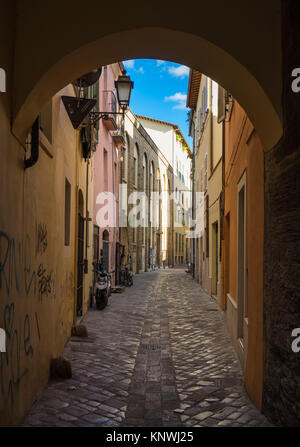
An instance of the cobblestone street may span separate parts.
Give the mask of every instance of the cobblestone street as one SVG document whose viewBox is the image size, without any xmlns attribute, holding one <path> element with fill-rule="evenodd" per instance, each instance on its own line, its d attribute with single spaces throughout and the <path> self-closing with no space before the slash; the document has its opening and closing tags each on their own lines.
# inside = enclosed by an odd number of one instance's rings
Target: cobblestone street
<svg viewBox="0 0 300 447">
<path fill-rule="evenodd" d="M 225 328 L 222 314 L 212 298 L 203 293 L 199 285 L 181 269 L 171 269 L 134 276 L 134 286 L 121 294 L 111 294 L 107 308 L 103 311 L 90 310 L 83 320 L 90 335 L 86 338 L 71 337 L 65 348 L 64 356 L 72 362 L 73 379 L 62 381 L 51 381 L 32 408 L 25 421 L 24 426 L 144 426 L 163 427 L 214 426 L 271 426 L 249 400 L 243 388 L 239 362 Z"/>
</svg>

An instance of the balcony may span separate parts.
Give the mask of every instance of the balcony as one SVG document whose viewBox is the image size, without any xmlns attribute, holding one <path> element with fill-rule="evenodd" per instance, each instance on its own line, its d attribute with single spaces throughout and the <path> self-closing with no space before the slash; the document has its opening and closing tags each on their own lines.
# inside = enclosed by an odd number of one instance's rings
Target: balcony
<svg viewBox="0 0 300 447">
<path fill-rule="evenodd" d="M 117 129 L 112 131 L 111 133 L 114 143 L 117 147 L 126 145 L 125 144 L 125 136 L 124 125 L 124 121 L 122 120 L 119 127 L 118 125 L 117 128 Z"/>
<path fill-rule="evenodd" d="M 107 130 L 112 131 L 116 131 L 118 128 L 117 119 L 117 115 L 113 114 L 117 112 L 117 100 L 115 95 L 113 91 L 107 90 L 106 90 L 102 92 L 102 105 L 101 109 L 106 113 L 108 114 L 103 117 L 103 123 L 107 129 Z"/>
</svg>

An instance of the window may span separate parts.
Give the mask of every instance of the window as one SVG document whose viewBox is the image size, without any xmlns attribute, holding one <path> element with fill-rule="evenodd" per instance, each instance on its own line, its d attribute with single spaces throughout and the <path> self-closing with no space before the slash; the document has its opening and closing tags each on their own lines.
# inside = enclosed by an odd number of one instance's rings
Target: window
<svg viewBox="0 0 300 447">
<path fill-rule="evenodd" d="M 204 191 L 208 190 L 207 189 L 208 183 L 208 176 L 207 172 L 208 168 L 208 160 L 207 153 L 205 154 L 204 169 Z"/>
<path fill-rule="evenodd" d="M 123 161 L 122 166 L 123 164 L 123 170 L 122 177 L 127 183 L 128 179 L 128 155 L 130 152 L 130 142 L 128 134 L 126 132 L 126 147 L 123 148 Z"/>
<path fill-rule="evenodd" d="M 126 149 L 127 148 L 123 147 L 121 149 L 121 157 L 120 170 L 120 174 L 121 180 L 124 180 L 125 178 L 125 161 L 126 153 Z"/>
<path fill-rule="evenodd" d="M 146 196 L 147 193 L 147 158 L 145 153 L 144 152 L 143 159 L 143 189 Z M 146 242 L 146 223 L 144 217 L 142 219 L 142 224 L 143 230 L 142 228 L 143 234 L 143 243 L 145 246 Z M 146 202 L 144 205 L 146 206 Z"/>
<path fill-rule="evenodd" d="M 105 192 L 108 191 L 108 154 L 106 149 L 104 149 L 103 154 L 103 170 L 104 186 L 104 190 Z"/>
<path fill-rule="evenodd" d="M 143 159 L 143 175 L 144 189 L 143 187 L 145 194 L 147 191 L 147 159 L 146 154 L 144 154 Z"/>
<path fill-rule="evenodd" d="M 69 246 L 70 244 L 70 222 L 71 202 L 71 186 L 69 182 L 66 177 L 65 182 L 65 246 Z"/>
<path fill-rule="evenodd" d="M 133 162 L 133 183 L 136 188 L 138 187 L 138 148 L 136 143 L 134 147 Z"/>
<path fill-rule="evenodd" d="M 114 162 L 114 192 L 115 194 L 118 190 L 118 175 L 117 164 L 118 163 Z"/>
<path fill-rule="evenodd" d="M 219 84 L 218 86 L 218 123 L 222 122 L 225 118 L 226 113 L 225 106 L 225 91 Z"/>
<path fill-rule="evenodd" d="M 99 79 L 97 82 L 90 86 L 86 88 L 85 89 L 85 97 L 87 98 L 96 100 L 96 103 L 92 110 L 92 112 L 99 112 L 100 108 L 99 97 Z M 96 143 L 98 143 L 99 137 L 98 139 L 99 125 L 99 121 L 97 121 L 94 128 L 94 138 Z"/>
<path fill-rule="evenodd" d="M 154 212 L 153 205 L 153 197 L 152 193 L 154 190 L 154 180 L 153 176 L 154 170 L 153 162 L 151 162 L 150 167 L 150 188 L 149 192 L 150 196 L 150 218 L 151 228 L 153 225 L 153 217 Z M 152 230 L 150 234 L 151 240 L 151 247 L 152 245 Z"/>
<path fill-rule="evenodd" d="M 161 186 L 160 171 L 158 167 L 157 172 L 157 191 L 159 194 L 159 200 L 157 200 L 157 207 L 156 211 L 157 221 L 157 226 L 159 227 L 161 223 L 161 198 L 160 200 L 161 194 Z"/>
</svg>

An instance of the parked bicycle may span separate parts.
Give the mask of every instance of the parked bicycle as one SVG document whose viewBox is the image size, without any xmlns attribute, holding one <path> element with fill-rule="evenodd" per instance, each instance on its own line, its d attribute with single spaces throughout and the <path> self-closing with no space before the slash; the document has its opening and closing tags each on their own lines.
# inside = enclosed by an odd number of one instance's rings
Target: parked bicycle
<svg viewBox="0 0 300 447">
<path fill-rule="evenodd" d="M 121 284 L 127 286 L 131 287 L 133 284 L 133 276 L 131 272 L 129 271 L 128 267 L 126 267 L 122 270 L 121 271 Z"/>
</svg>

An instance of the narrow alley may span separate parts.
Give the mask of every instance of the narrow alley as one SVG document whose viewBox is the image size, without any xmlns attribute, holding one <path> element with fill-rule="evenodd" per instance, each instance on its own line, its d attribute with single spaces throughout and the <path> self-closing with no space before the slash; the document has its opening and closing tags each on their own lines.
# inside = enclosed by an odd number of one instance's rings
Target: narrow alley
<svg viewBox="0 0 300 447">
<path fill-rule="evenodd" d="M 24 426 L 77 426 L 132 427 L 153 426 L 157 427 L 224 426 L 271 426 L 268 422 L 251 403 L 243 387 L 239 361 L 226 329 L 222 313 L 212 298 L 205 294 L 197 283 L 181 267 L 146 273 L 134 277 L 134 286 L 125 290 L 123 294 L 112 294 L 104 311 L 90 310 L 82 320 L 88 330 L 88 338 L 71 337 L 66 346 L 63 355 L 72 362 L 72 379 L 50 382 L 27 416 Z"/>
</svg>

